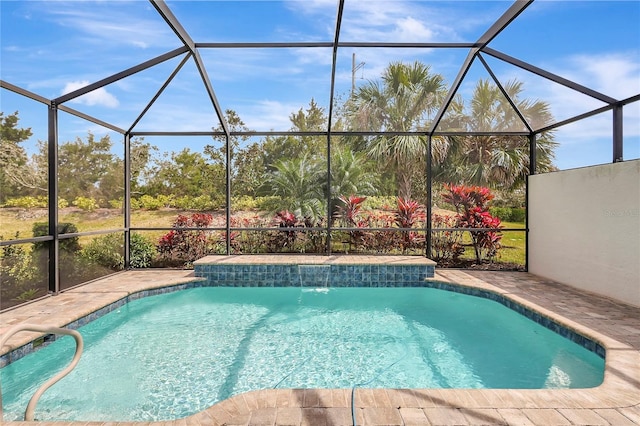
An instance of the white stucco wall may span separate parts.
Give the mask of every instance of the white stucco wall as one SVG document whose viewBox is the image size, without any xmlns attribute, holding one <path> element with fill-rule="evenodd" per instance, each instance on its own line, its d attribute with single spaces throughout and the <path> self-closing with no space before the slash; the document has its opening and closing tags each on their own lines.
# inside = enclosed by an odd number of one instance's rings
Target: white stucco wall
<svg viewBox="0 0 640 426">
<path fill-rule="evenodd" d="M 529 177 L 529 271 L 534 274 L 635 305 L 640 307 L 640 160 L 624 162 L 537 175 Z"/>
</svg>

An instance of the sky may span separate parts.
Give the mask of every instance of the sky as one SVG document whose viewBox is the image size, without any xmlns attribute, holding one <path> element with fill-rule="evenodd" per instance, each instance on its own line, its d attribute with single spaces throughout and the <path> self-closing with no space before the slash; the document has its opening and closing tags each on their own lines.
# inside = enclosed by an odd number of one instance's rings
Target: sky
<svg viewBox="0 0 640 426">
<path fill-rule="evenodd" d="M 150 3 L 144 0 L 60 1 L 0 1 L 0 77 L 6 81 L 50 100 L 180 47 L 181 42 Z M 620 1 L 536 1 L 490 43 L 489 47 L 620 100 L 640 93 L 640 0 Z M 332 58 L 332 48 L 225 49 L 199 48 L 220 108 L 235 110 L 250 129 L 258 131 L 286 131 L 292 127 L 288 116 L 309 105 L 311 98 L 328 112 Z M 166 1 L 194 42 L 333 42 L 335 35 L 337 0 L 259 1 Z M 474 42 L 511 6 L 511 1 L 411 1 L 345 0 L 340 42 Z M 452 85 L 469 49 L 401 49 L 340 47 L 337 54 L 335 98 L 348 98 L 354 76 L 356 86 L 378 79 L 389 62 L 423 62 Z M 137 124 L 133 131 L 207 131 L 220 125 L 193 60 L 188 60 L 161 96 Z M 128 130 L 182 59 L 183 55 L 67 102 L 67 106 Z M 612 113 L 608 112 L 556 130 L 556 164 L 561 170 L 611 162 Z M 486 55 L 487 62 L 501 82 L 516 79 L 523 82 L 523 98 L 547 101 L 556 120 L 564 120 L 605 105 L 596 100 Z M 19 110 L 21 127 L 31 127 L 35 135 L 23 145 L 32 151 L 48 135 L 46 106 L 1 89 L 0 106 L 5 115 Z M 122 140 L 117 133 L 63 112 L 59 113 L 60 142 L 86 136 L 89 131 L 98 136 L 110 133 L 112 140 Z M 640 101 L 624 107 L 624 159 L 640 158 Z M 196 151 L 212 140 L 206 137 L 189 138 L 149 137 L 145 139 L 163 150 L 179 150 L 188 145 Z M 458 93 L 468 100 L 478 78 L 491 78 L 481 63 L 475 61 Z M 352 75 L 353 54 L 359 71 Z"/>
</svg>

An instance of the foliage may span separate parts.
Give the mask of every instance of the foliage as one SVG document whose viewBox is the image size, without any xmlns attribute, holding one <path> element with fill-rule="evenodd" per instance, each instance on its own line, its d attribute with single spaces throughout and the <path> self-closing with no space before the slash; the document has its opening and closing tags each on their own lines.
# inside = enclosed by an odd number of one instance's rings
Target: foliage
<svg viewBox="0 0 640 426">
<path fill-rule="evenodd" d="M 34 279 L 36 272 L 32 265 L 32 260 L 30 255 L 23 245 L 17 244 L 15 245 L 9 245 L 0 247 L 0 269 L 2 277 L 3 285 L 11 285 L 12 282 L 26 282 Z M 19 239 L 19 234 L 15 233 L 15 238 Z"/>
<path fill-rule="evenodd" d="M 24 196 L 6 200 L 5 205 L 7 207 L 16 207 L 29 209 L 32 208 L 48 208 L 48 197 L 44 196 Z M 61 209 L 68 207 L 68 202 L 62 198 L 58 198 L 58 208 Z"/>
<path fill-rule="evenodd" d="M 14 245 L 9 245 L 0 247 L 0 277 L 2 277 L 2 284 L 0 287 L 0 300 L 2 304 L 0 308 L 4 309 L 18 302 L 22 302 L 30 300 L 34 298 L 40 293 L 40 289 L 47 287 L 43 280 L 47 277 L 34 265 L 33 257 L 25 248 L 21 243 Z M 15 238 L 19 239 L 19 234 L 15 233 Z"/>
<path fill-rule="evenodd" d="M 163 207 L 170 207 L 171 197 L 161 194 L 156 197 L 154 197 L 145 194 L 141 196 L 138 200 L 140 207 L 149 210 L 157 210 Z"/>
<path fill-rule="evenodd" d="M 424 207 L 414 200 L 408 200 L 398 197 L 397 202 L 397 209 L 394 215 L 395 224 L 400 228 L 413 228 L 419 221 L 424 222 L 425 218 Z M 401 245 L 403 253 L 408 249 L 424 244 L 424 236 L 413 231 L 402 231 L 402 243 Z"/>
<path fill-rule="evenodd" d="M 90 198 L 79 196 L 73 200 L 72 204 L 82 210 L 87 211 L 93 211 L 100 207 L 98 203 L 94 198 Z"/>
<path fill-rule="evenodd" d="M 113 270 L 122 270 L 124 267 L 124 235 L 120 233 L 113 233 L 105 236 L 95 238 L 81 250 L 81 256 L 91 263 L 97 264 Z M 154 244 L 138 233 L 131 233 L 130 238 L 130 266 L 133 268 L 143 268 L 151 266 L 153 258 L 156 252 Z"/>
<path fill-rule="evenodd" d="M 525 222 L 525 208 L 495 207 L 490 207 L 489 211 L 492 216 L 498 217 L 501 221 L 516 222 Z"/>
<path fill-rule="evenodd" d="M 156 252 L 155 244 L 139 233 L 132 232 L 130 235 L 130 268 L 146 268 L 151 266 Z"/>
<path fill-rule="evenodd" d="M 284 210 L 292 212 L 297 216 L 301 216 L 317 224 L 327 212 L 325 197 L 322 188 L 326 179 L 325 170 L 314 158 L 305 155 L 299 158 L 277 161 L 274 165 L 275 170 L 269 174 L 266 183 L 271 189 L 272 194 L 280 197 L 281 204 L 278 206 L 278 210 Z"/>
<path fill-rule="evenodd" d="M 336 213 L 334 213 L 334 218 L 341 222 L 345 226 L 352 227 L 357 225 L 357 218 L 362 208 L 362 204 L 368 198 L 354 195 L 346 196 L 343 195 L 339 197 L 340 204 L 338 205 Z"/>
<path fill-rule="evenodd" d="M 282 203 L 281 197 L 277 196 L 262 196 L 252 197 L 244 196 L 240 198 L 232 198 L 232 210 L 237 211 L 248 210 L 271 211 L 278 211 L 277 206 Z M 243 202 L 246 208 L 242 208 Z"/>
<path fill-rule="evenodd" d="M 456 209 L 456 213 L 457 227 L 464 228 L 479 228 L 484 229 L 479 231 L 469 230 L 474 250 L 477 264 L 479 264 L 486 259 L 490 260 L 494 258 L 500 248 L 500 242 L 502 234 L 493 230 L 498 230 L 502 227 L 500 219 L 491 215 L 488 210 L 488 203 L 493 199 L 493 195 L 489 189 L 485 187 L 471 186 L 459 186 L 451 185 L 446 187 L 448 192 L 443 194 L 444 200 L 453 205 Z M 493 229 L 488 231 L 485 229 Z"/>
<path fill-rule="evenodd" d="M 104 236 L 93 238 L 91 242 L 85 245 L 81 251 L 81 256 L 89 262 L 100 265 L 113 270 L 122 270 L 124 267 L 124 235 L 121 233 L 113 233 Z"/>
<path fill-rule="evenodd" d="M 156 247 L 160 255 L 160 259 L 170 265 L 178 266 L 179 265 L 189 267 L 194 261 L 211 253 L 215 252 L 214 247 L 217 240 L 211 232 L 212 231 L 183 229 L 184 228 L 205 228 L 210 226 L 213 219 L 210 214 L 196 213 L 189 216 L 183 215 L 178 216 L 171 226 L 175 229 L 161 237 Z"/>
<path fill-rule="evenodd" d="M 36 195 L 46 192 L 46 163 L 44 168 L 37 168 L 33 158 L 29 158 L 25 149 L 21 144 L 29 139 L 32 135 L 31 128 L 19 128 L 19 113 L 17 111 L 6 116 L 0 111 L 0 203 L 4 203 L 7 198 L 25 195 Z"/>
<path fill-rule="evenodd" d="M 224 164 L 206 157 L 201 152 L 194 152 L 186 148 L 179 152 L 165 153 L 162 159 L 157 159 L 150 170 L 145 189 L 148 194 L 178 195 L 196 198 L 201 196 L 210 200 L 225 195 L 225 175 Z"/>
<path fill-rule="evenodd" d="M 368 168 L 366 156 L 362 153 L 354 152 L 350 149 L 343 147 L 332 152 L 331 163 L 331 193 L 333 196 L 347 194 L 363 194 L 367 195 L 374 194 L 376 190 L 374 184 L 378 180 L 375 174 Z M 332 211 L 335 211 L 335 206 L 339 204 L 339 200 L 335 199 L 332 202 Z"/>
<path fill-rule="evenodd" d="M 433 138 L 434 179 L 447 182 L 465 182 L 494 188 L 515 189 L 522 186 L 529 171 L 529 139 L 522 136 L 496 135 L 487 134 L 482 136 L 452 136 Z M 487 80 L 479 80 L 475 88 L 471 101 L 466 105 L 460 97 L 454 99 L 442 124 L 452 130 L 475 132 L 492 132 L 521 131 L 527 129 L 499 87 Z M 523 83 L 513 80 L 506 83 L 504 89 L 532 128 L 541 127 L 554 121 L 548 104 L 538 100 L 522 99 Z M 537 172 L 545 172 L 554 170 L 553 161 L 556 144 L 552 131 L 541 134 L 536 140 L 537 154 Z"/>
<path fill-rule="evenodd" d="M 177 197 L 173 202 L 174 207 L 185 210 L 204 211 L 219 209 L 224 205 L 223 194 L 214 194 L 212 195 L 201 195 L 194 197 L 186 195 L 181 197 Z"/>
<path fill-rule="evenodd" d="M 98 139 L 92 133 L 88 133 L 86 140 L 79 138 L 72 142 L 67 142 L 60 145 L 58 155 L 58 177 L 59 195 L 68 200 L 73 200 L 77 197 L 112 199 L 122 194 L 122 167 L 117 156 L 111 150 L 113 145 L 108 134 Z M 46 144 L 41 143 L 41 155 L 46 153 Z"/>
<path fill-rule="evenodd" d="M 444 78 L 439 74 L 432 74 L 429 66 L 416 61 L 412 64 L 397 62 L 392 63 L 383 71 L 382 84 L 372 81 L 358 89 L 346 107 L 346 113 L 352 130 L 387 131 L 407 132 L 426 128 L 429 123 L 430 114 L 436 111 L 445 92 Z M 411 176 L 418 163 L 415 159 L 425 158 L 427 148 L 425 136 L 403 135 L 388 136 L 384 135 L 363 140 L 367 154 L 372 158 L 383 163 L 386 169 L 394 172 L 399 196 L 405 199 L 411 198 Z"/>
<path fill-rule="evenodd" d="M 432 232 L 432 249 L 431 258 L 438 262 L 451 262 L 456 263 L 464 252 L 463 241 L 463 231 L 444 230 L 442 231 L 436 231 Z M 454 228 L 458 226 L 458 221 L 457 217 L 444 215 L 432 214 L 432 228 Z"/>
<path fill-rule="evenodd" d="M 110 207 L 114 209 L 122 210 L 124 207 L 124 201 L 122 197 L 115 200 L 109 200 L 108 202 Z"/>
<path fill-rule="evenodd" d="M 286 231 L 273 235 L 274 238 L 270 238 L 269 246 L 276 246 L 290 251 L 294 246 L 297 235 L 297 231 Z M 299 221 L 295 214 L 284 209 L 283 211 L 277 212 L 274 218 L 274 221 L 279 228 L 293 228 L 303 226 L 305 225 Z"/>
<path fill-rule="evenodd" d="M 396 204 L 398 198 L 394 196 L 368 196 L 363 205 L 366 209 L 392 210 Z"/>
<path fill-rule="evenodd" d="M 82 249 L 79 243 L 79 237 L 74 237 L 59 239 L 59 250 L 65 252 L 74 253 Z M 49 224 L 46 222 L 35 222 L 32 227 L 33 235 L 34 237 L 45 236 L 49 235 Z M 59 235 L 68 234 L 73 234 L 78 232 L 78 228 L 74 223 L 62 222 L 57 225 L 57 231 Z M 33 242 L 34 250 L 39 250 L 47 248 L 49 243 L 50 242 Z"/>
</svg>

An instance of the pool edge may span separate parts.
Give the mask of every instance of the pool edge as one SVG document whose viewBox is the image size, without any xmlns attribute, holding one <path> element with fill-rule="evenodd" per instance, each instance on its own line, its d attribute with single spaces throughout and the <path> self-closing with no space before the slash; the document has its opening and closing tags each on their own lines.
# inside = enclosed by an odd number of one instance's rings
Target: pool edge
<svg viewBox="0 0 640 426">
<path fill-rule="evenodd" d="M 606 349 L 605 378 L 600 386 L 587 389 L 538 390 L 500 389 L 360 389 L 356 391 L 356 407 L 362 411 L 403 407 L 427 410 L 433 409 L 474 410 L 538 410 L 542 412 L 547 409 L 585 410 L 602 409 L 618 409 L 640 405 L 640 368 L 640 353 L 630 346 L 573 321 L 517 295 L 459 271 L 455 280 L 438 274 L 434 279 L 463 286 L 493 291 L 552 318 L 567 328 L 574 329 L 588 337 L 597 341 Z M 237 423 L 256 413 L 266 416 L 273 414 L 273 410 L 288 410 L 306 412 L 305 410 L 322 410 L 342 416 L 346 408 L 344 401 L 351 389 L 318 389 L 290 390 L 261 390 L 248 392 L 217 403 L 201 412 L 180 420 L 150 423 L 156 425 L 214 424 Z M 142 291 L 165 286 L 149 280 Z M 141 425 L 149 422 L 126 422 L 121 424 Z M 25 422 L 6 422 L 7 426 L 13 423 L 24 426 Z M 192 280 L 193 276 L 184 275 L 181 279 Z M 81 425 L 87 422 L 72 422 L 68 425 Z M 43 426 L 50 422 L 35 422 Z M 82 293 L 92 292 L 85 288 Z M 151 275 L 154 271 L 143 271 Z"/>
</svg>

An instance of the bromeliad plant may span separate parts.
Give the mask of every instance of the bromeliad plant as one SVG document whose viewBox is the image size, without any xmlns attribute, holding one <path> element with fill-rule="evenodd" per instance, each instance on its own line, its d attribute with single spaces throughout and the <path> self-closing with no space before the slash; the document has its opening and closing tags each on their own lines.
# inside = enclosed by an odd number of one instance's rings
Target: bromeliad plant
<svg viewBox="0 0 640 426">
<path fill-rule="evenodd" d="M 494 258 L 501 246 L 500 241 L 503 235 L 498 231 L 502 227 L 500 219 L 491 215 L 488 210 L 488 203 L 495 197 L 487 187 L 455 185 L 448 185 L 444 187 L 446 191 L 442 196 L 445 202 L 452 204 L 456 209 L 456 215 L 457 227 L 470 229 L 471 238 L 477 263 L 481 263 L 484 260 L 490 260 Z M 476 231 L 472 228 L 481 229 Z"/>
</svg>

